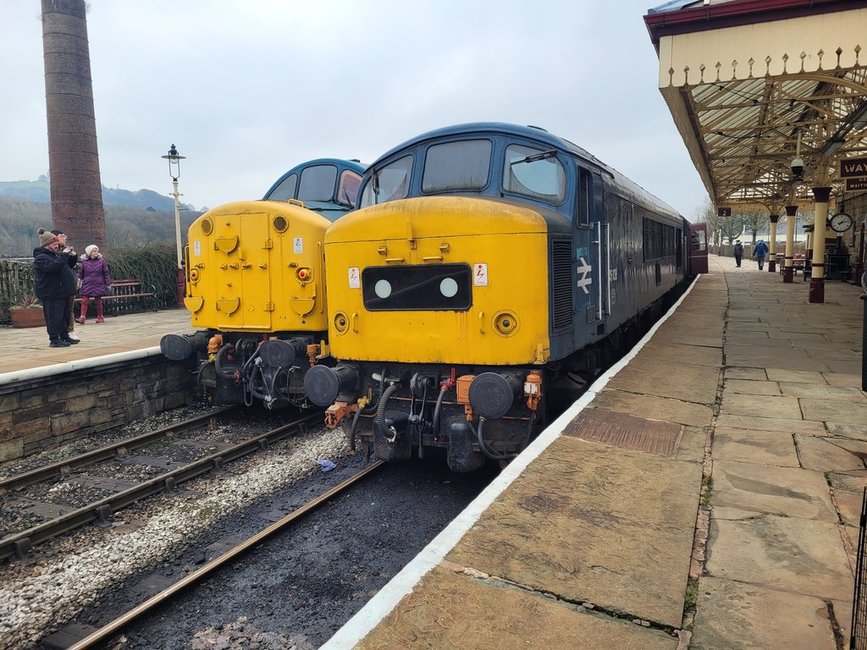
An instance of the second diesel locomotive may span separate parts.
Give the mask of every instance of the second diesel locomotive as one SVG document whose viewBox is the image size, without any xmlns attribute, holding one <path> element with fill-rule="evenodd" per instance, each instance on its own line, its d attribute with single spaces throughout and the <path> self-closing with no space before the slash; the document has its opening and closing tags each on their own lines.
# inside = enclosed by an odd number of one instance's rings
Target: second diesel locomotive
<svg viewBox="0 0 867 650">
<path fill-rule="evenodd" d="M 200 329 L 193 335 L 168 335 L 161 340 L 161 350 L 169 359 L 182 360 L 196 355 L 198 384 L 203 395 L 211 402 L 221 405 L 260 402 L 269 408 L 287 405 L 304 406 L 303 377 L 309 367 L 327 354 L 327 311 L 324 281 L 323 242 L 325 230 L 334 219 L 355 208 L 355 201 L 364 166 L 357 161 L 318 159 L 294 167 L 281 177 L 261 200 L 229 203 L 207 211 L 190 226 L 185 250 L 186 286 L 185 305 L 190 312 L 192 325 Z"/>
<path fill-rule="evenodd" d="M 337 366 L 316 365 L 307 372 L 303 383 L 309 400 L 326 408 L 326 424 L 343 427 L 352 441 L 372 445 L 379 460 L 402 460 L 435 447 L 446 448 L 449 467 L 455 472 L 471 472 L 490 460 L 506 461 L 520 452 L 544 425 L 553 402 L 569 403 L 605 363 L 604 357 L 624 339 L 637 340 L 644 320 L 687 276 L 688 223 L 674 210 L 577 146 L 536 127 L 483 123 L 450 127 L 421 135 L 388 152 L 367 169 L 362 180 L 359 209 L 331 225 L 325 236 L 325 249 L 331 354 L 338 360 Z"/>
</svg>

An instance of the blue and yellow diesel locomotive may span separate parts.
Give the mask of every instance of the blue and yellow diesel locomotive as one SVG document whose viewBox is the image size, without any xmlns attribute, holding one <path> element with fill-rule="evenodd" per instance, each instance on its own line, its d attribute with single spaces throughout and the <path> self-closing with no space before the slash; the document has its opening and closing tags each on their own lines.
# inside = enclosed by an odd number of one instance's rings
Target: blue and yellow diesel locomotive
<svg viewBox="0 0 867 650">
<path fill-rule="evenodd" d="M 488 460 L 505 461 L 519 453 L 546 422 L 546 405 L 569 402 L 605 362 L 605 356 L 625 339 L 637 340 L 642 321 L 686 277 L 687 222 L 675 211 L 579 147 L 540 128 L 482 122 L 445 128 L 418 136 L 384 154 L 364 172 L 357 210 L 331 225 L 324 236 L 331 354 L 339 363 L 311 367 L 303 382 L 309 400 L 325 408 L 328 426 L 342 425 L 352 440 L 372 444 L 378 459 L 403 460 L 432 447 L 445 448 L 451 470 L 472 472 Z"/>
<path fill-rule="evenodd" d="M 307 369 L 327 354 L 327 310 L 324 280 L 323 241 L 326 228 L 338 217 L 353 210 L 364 166 L 355 160 L 317 159 L 291 168 L 268 191 L 262 200 L 229 203 L 207 211 L 190 226 L 185 250 L 186 286 L 185 305 L 190 312 L 192 325 L 201 329 L 193 336 L 171 335 L 162 338 L 161 350 L 169 359 L 182 360 L 198 355 L 198 384 L 204 396 L 215 404 L 262 403 L 269 408 L 290 404 L 304 406 L 303 377 Z"/>
</svg>

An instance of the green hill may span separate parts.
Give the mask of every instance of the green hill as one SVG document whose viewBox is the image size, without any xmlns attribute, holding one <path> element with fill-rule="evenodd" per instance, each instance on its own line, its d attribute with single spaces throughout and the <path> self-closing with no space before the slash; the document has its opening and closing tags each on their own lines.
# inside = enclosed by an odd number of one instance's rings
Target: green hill
<svg viewBox="0 0 867 650">
<path fill-rule="evenodd" d="M 105 206 L 119 206 L 173 212 L 173 199 L 169 196 L 145 189 L 134 191 L 110 188 L 103 186 L 102 191 L 103 202 Z M 37 181 L 0 181 L 0 198 L 4 198 L 41 203 L 50 203 L 50 187 L 47 177 L 43 176 Z M 181 209 L 193 210 L 192 206 L 181 203 Z"/>
<path fill-rule="evenodd" d="M 155 242 L 175 242 L 174 215 L 174 205 L 171 197 L 146 189 L 134 191 L 102 187 L 108 245 L 134 245 Z M 21 256 L 29 257 L 37 243 L 36 231 L 40 227 L 51 228 L 50 186 L 47 177 L 43 176 L 35 181 L 0 181 L 0 257 Z M 181 204 L 181 223 L 182 233 L 186 233 L 189 225 L 202 213 L 185 204 Z M 88 242 L 72 242 L 81 251 Z"/>
</svg>

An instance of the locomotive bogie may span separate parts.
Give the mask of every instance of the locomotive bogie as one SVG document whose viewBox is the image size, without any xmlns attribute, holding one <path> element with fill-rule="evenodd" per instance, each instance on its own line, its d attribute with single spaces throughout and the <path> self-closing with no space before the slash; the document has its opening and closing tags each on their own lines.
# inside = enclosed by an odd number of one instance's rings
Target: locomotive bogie
<svg viewBox="0 0 867 650">
<path fill-rule="evenodd" d="M 318 364 L 305 376 L 305 392 L 313 403 L 326 407 L 326 424 L 331 428 L 342 426 L 352 445 L 362 444 L 381 460 L 395 461 L 424 456 L 426 450 L 437 448 L 445 450 L 449 466 L 456 472 L 473 471 L 489 460 L 499 461 L 511 458 L 521 450 L 536 431 L 538 410 L 544 392 L 540 372 L 532 368 L 484 368 L 468 366 L 438 366 L 423 364 L 381 364 L 342 362 L 333 368 Z"/>
</svg>

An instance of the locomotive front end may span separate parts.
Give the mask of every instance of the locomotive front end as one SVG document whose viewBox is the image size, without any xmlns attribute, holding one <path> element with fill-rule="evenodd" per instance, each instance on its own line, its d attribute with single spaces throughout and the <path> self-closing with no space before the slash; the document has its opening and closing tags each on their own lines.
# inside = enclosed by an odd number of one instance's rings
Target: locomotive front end
<svg viewBox="0 0 867 650">
<path fill-rule="evenodd" d="M 330 221 L 304 208 L 300 201 L 255 201 L 230 203 L 208 211 L 189 227 L 187 251 L 187 288 L 185 301 L 193 326 L 205 331 L 192 337 L 172 335 L 160 342 L 165 356 L 178 360 L 199 353 L 199 384 L 207 397 L 219 404 L 248 403 L 260 398 L 268 408 L 287 403 L 303 404 L 303 374 L 323 351 L 320 343 L 326 339 L 327 317 L 324 288 L 323 238 Z"/>
<path fill-rule="evenodd" d="M 548 233 L 545 220 L 532 209 L 488 198 L 433 196 L 394 201 L 362 209 L 332 225 L 325 237 L 331 353 L 339 362 L 336 367 L 317 366 L 308 373 L 304 383 L 310 400 L 328 407 L 327 421 L 332 427 L 342 423 L 353 441 L 372 442 L 378 458 L 392 460 L 411 457 L 412 448 L 445 447 L 453 471 L 472 471 L 488 458 L 506 460 L 526 445 L 541 394 L 541 366 L 549 359 L 548 278 Z"/>
</svg>

